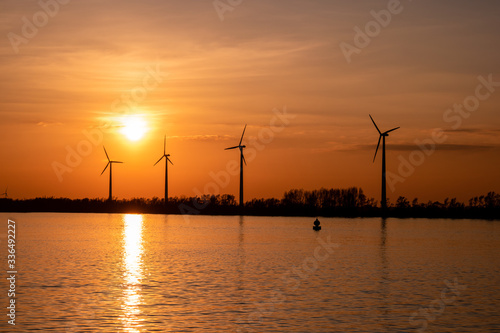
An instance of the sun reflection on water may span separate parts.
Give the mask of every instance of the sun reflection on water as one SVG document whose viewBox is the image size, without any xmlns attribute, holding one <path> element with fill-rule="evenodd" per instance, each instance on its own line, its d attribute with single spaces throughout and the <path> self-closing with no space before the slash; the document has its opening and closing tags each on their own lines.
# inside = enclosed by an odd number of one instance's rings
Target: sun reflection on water
<svg viewBox="0 0 500 333">
<path fill-rule="evenodd" d="M 124 271 L 123 292 L 123 302 L 122 306 L 123 312 L 122 319 L 124 327 L 124 331 L 129 332 L 140 332 L 139 328 L 141 325 L 139 317 L 140 313 L 140 306 L 142 301 L 141 290 L 141 283 L 143 271 L 142 264 L 142 253 L 143 249 L 142 240 L 143 216 L 128 214 L 124 216 L 123 245 L 124 243 L 123 256 Z"/>
</svg>

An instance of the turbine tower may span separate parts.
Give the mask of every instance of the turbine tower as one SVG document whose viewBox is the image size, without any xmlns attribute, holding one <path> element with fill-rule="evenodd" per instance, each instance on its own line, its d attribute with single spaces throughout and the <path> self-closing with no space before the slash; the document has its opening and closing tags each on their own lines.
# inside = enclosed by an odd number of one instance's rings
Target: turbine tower
<svg viewBox="0 0 500 333">
<path fill-rule="evenodd" d="M 108 162 L 106 166 L 102 172 L 101 175 L 105 172 L 108 166 L 110 167 L 109 186 L 109 196 L 108 201 L 111 201 L 112 199 L 112 164 L 115 163 L 124 163 L 120 161 L 111 161 L 109 157 L 105 148 L 106 147 L 103 147 L 107 158 L 108 160 Z"/>
<path fill-rule="evenodd" d="M 246 162 L 243 153 L 243 149 L 247 147 L 246 146 L 242 144 L 243 137 L 246 129 L 247 125 L 245 125 L 239 144 L 236 146 L 227 148 L 224 150 L 229 150 L 239 148 L 240 152 L 240 178 L 239 199 L 239 203 L 240 207 L 244 205 L 243 196 L 243 162 L 246 166 Z"/>
<path fill-rule="evenodd" d="M 8 196 L 8 192 L 7 194 L 8 187 L 7 187 L 4 193 L 0 194 L 3 195 L 6 199 Z"/>
<path fill-rule="evenodd" d="M 385 147 L 386 137 L 390 135 L 387 134 L 400 128 L 401 127 L 397 127 L 382 133 L 374 121 L 370 114 L 369 116 L 372 121 L 380 136 L 378 142 L 376 150 L 373 161 L 374 163 L 380 144 L 381 139 L 383 143 L 382 146 L 382 179 L 381 202 L 381 207 L 384 212 L 387 206 L 386 189 L 386 158 Z"/>
<path fill-rule="evenodd" d="M 173 166 L 173 164 L 169 158 L 170 154 L 166 154 L 166 136 L 165 134 L 164 141 L 164 151 L 163 156 L 153 165 L 155 166 L 164 158 L 166 159 L 165 166 L 165 185 L 164 192 L 165 190 L 164 197 L 164 202 L 166 206 L 168 199 L 168 162 L 170 162 Z"/>
</svg>

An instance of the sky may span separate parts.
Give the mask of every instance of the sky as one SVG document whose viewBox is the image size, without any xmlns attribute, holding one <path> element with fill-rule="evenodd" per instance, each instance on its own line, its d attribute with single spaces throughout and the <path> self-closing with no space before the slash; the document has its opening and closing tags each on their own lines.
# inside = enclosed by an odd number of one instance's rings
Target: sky
<svg viewBox="0 0 500 333">
<path fill-rule="evenodd" d="M 100 175 L 107 163 L 103 145 L 112 159 L 125 162 L 113 165 L 113 195 L 120 198 L 163 197 L 164 161 L 152 166 L 163 154 L 164 135 L 172 163 L 169 167 L 169 196 L 227 193 L 238 196 L 239 174 L 226 171 L 240 161 L 238 150 L 223 150 L 238 143 L 245 125 L 245 199 L 278 197 L 291 188 L 307 189 L 361 187 L 367 196 L 380 200 L 381 153 L 372 161 L 379 136 L 369 117 L 370 113 L 382 131 L 401 126 L 387 138 L 388 199 L 394 203 L 399 196 L 425 201 L 456 197 L 462 201 L 492 191 L 500 192 L 500 20 L 500 2 L 492 0 L 472 1 L 451 0 L 379 1 L 274 0 L 212 1 L 50 0 L 40 1 L 8 0 L 0 1 L 0 193 L 8 187 L 8 197 L 21 199 L 46 196 L 77 198 L 108 196 L 109 171 Z"/>
</svg>

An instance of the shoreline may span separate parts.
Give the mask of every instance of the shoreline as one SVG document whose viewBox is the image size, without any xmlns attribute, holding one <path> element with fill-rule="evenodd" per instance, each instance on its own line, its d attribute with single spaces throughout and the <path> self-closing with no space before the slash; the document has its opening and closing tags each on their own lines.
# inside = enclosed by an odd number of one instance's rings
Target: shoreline
<svg viewBox="0 0 500 333">
<path fill-rule="evenodd" d="M 5 213 L 67 213 L 128 214 L 186 215 L 225 216 L 299 217 L 322 218 L 391 218 L 410 219 L 415 218 L 438 219 L 465 219 L 500 220 L 500 207 L 476 207 L 464 206 L 450 207 L 435 205 L 427 205 L 403 207 L 389 207 L 383 215 L 381 208 L 372 206 L 354 207 L 312 207 L 305 205 L 289 205 L 275 202 L 275 205 L 266 207 L 255 205 L 251 202 L 242 207 L 232 204 L 209 203 L 211 201 L 193 201 L 192 198 L 175 199 L 165 205 L 163 200 L 139 199 L 109 201 L 102 199 L 35 198 L 26 200 L 0 199 L 0 212 Z"/>
</svg>

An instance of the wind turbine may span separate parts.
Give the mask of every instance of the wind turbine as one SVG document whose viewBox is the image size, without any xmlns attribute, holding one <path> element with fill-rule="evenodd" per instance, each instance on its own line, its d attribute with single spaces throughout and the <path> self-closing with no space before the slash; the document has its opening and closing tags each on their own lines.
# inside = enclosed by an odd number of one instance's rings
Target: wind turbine
<svg viewBox="0 0 500 333">
<path fill-rule="evenodd" d="M 8 187 L 7 187 L 4 193 L 0 194 L 3 195 L 6 199 L 8 196 L 7 192 L 8 188 Z"/>
<path fill-rule="evenodd" d="M 110 167 L 109 187 L 109 196 L 108 201 L 111 201 L 112 199 L 112 164 L 115 163 L 124 163 L 120 161 L 111 161 L 109 157 L 105 148 L 106 147 L 103 147 L 107 158 L 108 160 L 108 162 L 101 175 L 105 172 L 108 166 Z"/>
<path fill-rule="evenodd" d="M 229 150 L 239 148 L 240 152 L 240 174 L 239 203 L 240 207 L 244 205 L 243 196 L 243 162 L 246 166 L 246 162 L 243 153 L 243 149 L 247 147 L 245 145 L 241 145 L 242 143 L 243 138 L 247 125 L 245 125 L 239 144 L 236 146 L 227 148 L 224 150 Z"/>
<path fill-rule="evenodd" d="M 397 127 L 382 133 L 379 129 L 372 117 L 369 115 L 372 121 L 380 136 L 378 142 L 376 150 L 373 161 L 374 163 L 380 144 L 381 139 L 383 143 L 382 146 L 382 180 L 381 207 L 384 211 L 385 210 L 387 205 L 386 190 L 386 165 L 385 140 L 387 136 L 389 136 L 388 132 L 389 133 L 396 130 L 400 128 L 401 127 Z"/>
<path fill-rule="evenodd" d="M 170 162 L 173 166 L 173 164 L 169 158 L 170 154 L 166 154 L 166 136 L 165 134 L 164 143 L 164 151 L 163 156 L 153 165 L 155 166 L 164 158 L 166 159 L 165 166 L 165 189 L 164 200 L 165 204 L 167 204 L 168 198 L 168 162 Z"/>
</svg>

